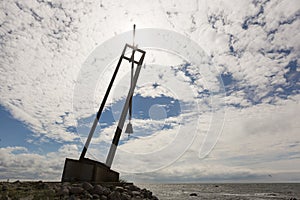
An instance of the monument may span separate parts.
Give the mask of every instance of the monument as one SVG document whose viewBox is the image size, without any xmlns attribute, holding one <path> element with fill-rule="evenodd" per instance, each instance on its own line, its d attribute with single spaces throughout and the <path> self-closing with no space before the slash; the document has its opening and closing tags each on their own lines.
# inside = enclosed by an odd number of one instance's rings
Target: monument
<svg viewBox="0 0 300 200">
<path fill-rule="evenodd" d="M 62 182 L 84 181 L 95 182 L 119 182 L 119 173 L 111 169 L 111 167 L 117 148 L 127 114 L 129 111 L 129 122 L 126 128 L 125 132 L 129 134 L 133 133 L 131 121 L 132 109 L 132 99 L 134 91 L 140 72 L 144 59 L 146 52 L 140 49 L 134 44 L 135 30 L 135 24 L 133 30 L 133 45 L 125 44 L 125 46 L 120 57 L 112 77 L 95 118 L 87 139 L 80 156 L 79 160 L 72 159 L 66 158 L 62 176 Z M 114 137 L 105 163 L 102 163 L 85 157 L 87 151 L 95 130 L 100 119 L 108 97 L 113 84 L 119 70 L 121 64 L 123 60 L 127 60 L 131 65 L 131 81 L 130 88 L 128 92 L 126 100 L 124 105 L 122 111 L 117 127 L 115 131 Z M 128 49 L 132 50 L 131 57 L 127 57 L 125 54 Z M 140 55 L 138 60 L 135 60 L 135 54 L 138 52 Z"/>
</svg>

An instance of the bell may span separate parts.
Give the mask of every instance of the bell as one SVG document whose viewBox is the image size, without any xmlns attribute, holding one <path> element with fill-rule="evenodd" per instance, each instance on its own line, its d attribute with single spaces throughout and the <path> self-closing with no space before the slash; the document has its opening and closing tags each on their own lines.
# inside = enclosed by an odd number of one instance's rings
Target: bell
<svg viewBox="0 0 300 200">
<path fill-rule="evenodd" d="M 131 123 L 129 122 L 127 125 L 125 132 L 125 133 L 132 134 L 133 132 L 133 128 Z"/>
</svg>

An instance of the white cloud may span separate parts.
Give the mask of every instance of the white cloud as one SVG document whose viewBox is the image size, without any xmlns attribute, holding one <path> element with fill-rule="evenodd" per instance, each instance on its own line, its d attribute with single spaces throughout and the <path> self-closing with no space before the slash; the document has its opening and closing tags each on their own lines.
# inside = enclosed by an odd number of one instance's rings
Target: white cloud
<svg viewBox="0 0 300 200">
<path fill-rule="evenodd" d="M 45 155 L 38 154 L 29 152 L 26 148 L 22 147 L 12 147 L 0 148 L 0 160 L 1 180 L 8 180 L 6 179 L 15 180 L 17 179 L 22 180 L 35 180 L 39 179 L 46 180 L 53 180 L 57 181 L 61 178 L 65 157 L 77 158 L 79 155 L 78 149 L 76 145 L 64 145 L 56 152 L 50 152 Z"/>
<path fill-rule="evenodd" d="M 277 105 L 259 105 L 254 107 L 237 110 L 236 108 L 227 109 L 225 128 L 216 146 L 210 154 L 205 158 L 199 158 L 199 152 L 204 136 L 199 134 L 194 141 L 191 147 L 186 151 L 184 155 L 171 165 L 160 170 L 149 173 L 141 174 L 123 174 L 128 178 L 140 182 L 165 181 L 165 182 L 190 181 L 239 181 L 243 182 L 248 181 L 268 181 L 272 182 L 283 181 L 296 181 L 300 179 L 298 166 L 300 159 L 299 154 L 300 146 L 299 125 L 296 123 L 299 118 L 299 96 L 294 100 L 288 100 L 282 101 Z M 152 158 L 157 162 L 155 157 Z"/>
</svg>

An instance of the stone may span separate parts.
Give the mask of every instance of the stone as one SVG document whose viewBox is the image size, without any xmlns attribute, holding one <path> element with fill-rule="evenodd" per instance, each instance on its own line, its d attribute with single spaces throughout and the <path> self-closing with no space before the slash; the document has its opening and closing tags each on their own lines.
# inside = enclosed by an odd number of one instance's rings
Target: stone
<svg viewBox="0 0 300 200">
<path fill-rule="evenodd" d="M 126 193 L 131 196 L 133 196 L 132 193 L 132 191 L 130 190 L 126 190 Z"/>
<path fill-rule="evenodd" d="M 114 190 L 120 192 L 121 193 L 125 191 L 125 189 L 124 188 L 120 186 L 116 186 Z"/>
<path fill-rule="evenodd" d="M 36 187 L 38 189 L 49 189 L 49 186 L 45 183 L 41 181 L 39 181 Z"/>
<path fill-rule="evenodd" d="M 113 200 L 121 200 L 121 196 L 119 192 L 118 191 L 114 191 L 108 195 L 108 199 Z"/>
<path fill-rule="evenodd" d="M 84 189 L 80 187 L 74 186 L 76 187 L 71 187 L 69 191 L 71 194 L 82 194 L 84 191 Z"/>
<path fill-rule="evenodd" d="M 93 199 L 93 196 L 90 194 L 88 193 L 84 195 L 84 199 Z"/>
<path fill-rule="evenodd" d="M 56 190 L 54 189 L 49 189 L 49 193 L 52 194 L 56 194 Z"/>
<path fill-rule="evenodd" d="M 103 190 L 103 194 L 107 196 L 111 193 L 111 190 L 108 188 L 104 188 Z"/>
<path fill-rule="evenodd" d="M 132 191 L 132 194 L 134 197 L 139 196 L 142 194 L 138 191 Z"/>
<path fill-rule="evenodd" d="M 93 187 L 92 194 L 96 194 L 101 195 L 103 194 L 103 190 L 104 190 L 102 186 L 100 185 L 96 185 Z"/>
<path fill-rule="evenodd" d="M 107 200 L 108 198 L 104 195 L 103 194 L 100 198 L 100 200 Z"/>
<path fill-rule="evenodd" d="M 142 195 L 143 193 L 144 198 L 149 198 L 149 200 L 152 196 L 152 192 L 144 188 L 144 189 L 141 190 Z"/>
<path fill-rule="evenodd" d="M 192 193 L 188 196 L 197 196 L 197 194 L 196 193 Z"/>
<path fill-rule="evenodd" d="M 152 200 L 159 200 L 156 196 L 152 196 L 151 199 Z"/>
<path fill-rule="evenodd" d="M 2 196 L 1 199 L 2 200 L 2 199 L 5 200 L 11 200 L 11 199 L 7 194 L 6 196 Z"/>
<path fill-rule="evenodd" d="M 82 185 L 83 188 L 88 191 L 92 191 L 93 189 L 93 185 L 87 182 L 84 182 Z"/>
<path fill-rule="evenodd" d="M 131 200 L 145 200 L 140 196 L 135 197 L 131 198 Z"/>
<path fill-rule="evenodd" d="M 66 187 L 61 187 L 59 190 L 58 188 L 57 195 L 62 196 L 70 195 L 69 194 L 69 189 Z"/>
<path fill-rule="evenodd" d="M 121 196 L 121 200 L 130 200 L 131 198 L 131 196 L 125 193 L 122 193 Z"/>
<path fill-rule="evenodd" d="M 71 195 L 69 198 L 69 200 L 78 200 L 81 199 L 75 196 L 75 195 Z"/>
<path fill-rule="evenodd" d="M 7 185 L 3 185 L 2 187 L 2 191 L 7 191 L 8 190 L 8 186 Z"/>
<path fill-rule="evenodd" d="M 129 185 L 125 186 L 125 188 L 131 191 L 139 191 L 140 190 L 137 186 L 133 185 Z"/>
</svg>

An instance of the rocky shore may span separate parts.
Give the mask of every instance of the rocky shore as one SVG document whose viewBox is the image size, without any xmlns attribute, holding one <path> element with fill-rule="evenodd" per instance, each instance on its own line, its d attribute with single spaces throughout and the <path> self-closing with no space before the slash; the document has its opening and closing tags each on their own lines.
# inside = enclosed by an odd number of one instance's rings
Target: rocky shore
<svg viewBox="0 0 300 200">
<path fill-rule="evenodd" d="M 158 198 L 153 195 L 152 192 L 146 189 L 142 189 L 132 184 L 128 183 L 104 184 L 94 184 L 86 182 L 82 183 L 75 183 L 43 182 L 42 181 L 36 182 L 23 182 L 17 181 L 12 183 L 8 182 L 0 182 L 0 200 L 9 200 L 18 199 L 22 200 L 53 199 L 57 200 L 64 199 L 62 200 L 69 199 L 71 200 L 82 199 L 114 200 L 157 200 Z"/>
</svg>

